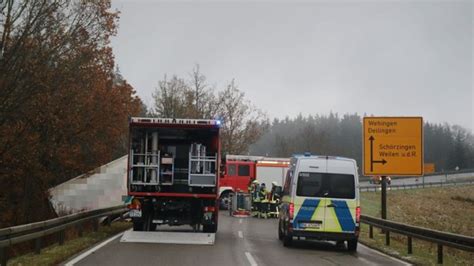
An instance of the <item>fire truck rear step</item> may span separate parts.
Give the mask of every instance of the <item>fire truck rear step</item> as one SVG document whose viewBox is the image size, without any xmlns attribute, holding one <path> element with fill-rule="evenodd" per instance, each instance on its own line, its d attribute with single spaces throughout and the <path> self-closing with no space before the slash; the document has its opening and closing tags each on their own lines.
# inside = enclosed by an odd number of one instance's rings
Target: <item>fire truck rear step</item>
<svg viewBox="0 0 474 266">
<path fill-rule="evenodd" d="M 164 231 L 156 232 L 151 232 L 135 231 L 129 230 L 124 233 L 120 241 L 120 242 L 133 243 L 149 243 L 172 244 L 178 244 L 201 245 L 213 245 L 215 241 L 215 233 L 206 233 L 184 232 L 162 232 Z"/>
</svg>

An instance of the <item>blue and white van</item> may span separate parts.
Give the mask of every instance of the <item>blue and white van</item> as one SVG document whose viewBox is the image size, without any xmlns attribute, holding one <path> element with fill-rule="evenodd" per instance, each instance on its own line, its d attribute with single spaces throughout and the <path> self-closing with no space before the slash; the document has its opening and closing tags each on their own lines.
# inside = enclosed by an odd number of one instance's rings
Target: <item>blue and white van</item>
<svg viewBox="0 0 474 266">
<path fill-rule="evenodd" d="M 292 157 L 291 165 L 286 178 L 283 190 L 282 204 L 280 208 L 278 234 L 285 246 L 291 245 L 294 237 L 342 242 L 347 241 L 348 250 L 355 251 L 357 247 L 360 225 L 360 200 L 358 186 L 358 178 L 357 165 L 355 159 L 327 156 L 315 156 L 306 154 Z"/>
</svg>

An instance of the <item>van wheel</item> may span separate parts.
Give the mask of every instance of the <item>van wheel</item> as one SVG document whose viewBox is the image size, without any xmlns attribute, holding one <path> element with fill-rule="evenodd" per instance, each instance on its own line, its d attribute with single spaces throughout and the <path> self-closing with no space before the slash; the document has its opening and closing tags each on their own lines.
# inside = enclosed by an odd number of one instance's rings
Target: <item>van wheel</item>
<svg viewBox="0 0 474 266">
<path fill-rule="evenodd" d="M 345 248 L 345 242 L 343 241 L 336 241 L 336 247 L 341 248 Z"/>
<path fill-rule="evenodd" d="M 290 247 L 292 245 L 293 237 L 289 232 L 286 232 L 286 233 L 283 238 L 283 245 L 286 247 Z"/>
<path fill-rule="evenodd" d="M 284 236 L 282 230 L 281 221 L 279 221 L 278 228 L 278 236 L 279 240 L 283 240 Z"/>
<path fill-rule="evenodd" d="M 358 240 L 356 239 L 352 240 L 348 240 L 347 242 L 347 245 L 348 251 L 352 251 L 352 252 L 357 250 Z"/>
</svg>

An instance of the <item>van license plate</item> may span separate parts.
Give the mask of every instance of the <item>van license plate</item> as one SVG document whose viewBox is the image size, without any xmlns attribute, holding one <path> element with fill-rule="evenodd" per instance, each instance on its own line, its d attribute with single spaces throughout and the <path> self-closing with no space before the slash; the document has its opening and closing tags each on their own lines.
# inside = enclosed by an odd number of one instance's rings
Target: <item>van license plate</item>
<svg viewBox="0 0 474 266">
<path fill-rule="evenodd" d="M 142 212 L 141 210 L 133 209 L 129 211 L 129 217 L 133 217 L 138 218 L 142 217 Z"/>
<path fill-rule="evenodd" d="M 319 229 L 321 228 L 321 224 L 323 223 L 319 222 L 315 222 L 313 223 L 300 223 L 300 226 L 304 228 Z"/>
</svg>

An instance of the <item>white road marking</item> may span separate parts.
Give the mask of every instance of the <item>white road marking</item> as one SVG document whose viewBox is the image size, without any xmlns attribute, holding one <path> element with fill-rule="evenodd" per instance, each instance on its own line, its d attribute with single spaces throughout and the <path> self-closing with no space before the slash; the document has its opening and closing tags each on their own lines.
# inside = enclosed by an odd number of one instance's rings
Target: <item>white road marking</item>
<svg viewBox="0 0 474 266">
<path fill-rule="evenodd" d="M 366 265 L 378 265 L 378 264 L 371 262 L 366 259 L 359 256 L 356 258 L 361 261 Z"/>
<path fill-rule="evenodd" d="M 413 265 L 407 262 L 396 258 L 388 255 L 377 250 L 371 248 L 359 242 L 358 245 L 370 250 L 371 251 L 377 253 L 377 254 L 391 259 L 400 263 L 404 265 Z M 360 257 L 359 258 L 360 260 Z"/>
<path fill-rule="evenodd" d="M 251 266 L 258 266 L 258 265 L 252 256 L 250 252 L 245 252 L 245 254 Z"/>
<path fill-rule="evenodd" d="M 120 233 L 106 240 L 92 248 L 81 254 L 77 256 L 65 264 L 65 266 L 71 266 L 88 256 L 109 243 L 120 237 L 125 233 L 123 232 Z"/>
<path fill-rule="evenodd" d="M 239 222 L 241 225 L 243 220 L 242 219 L 243 218 L 239 219 Z"/>
<path fill-rule="evenodd" d="M 241 238 L 243 238 L 243 235 L 242 231 L 238 231 L 238 236 Z"/>
</svg>

